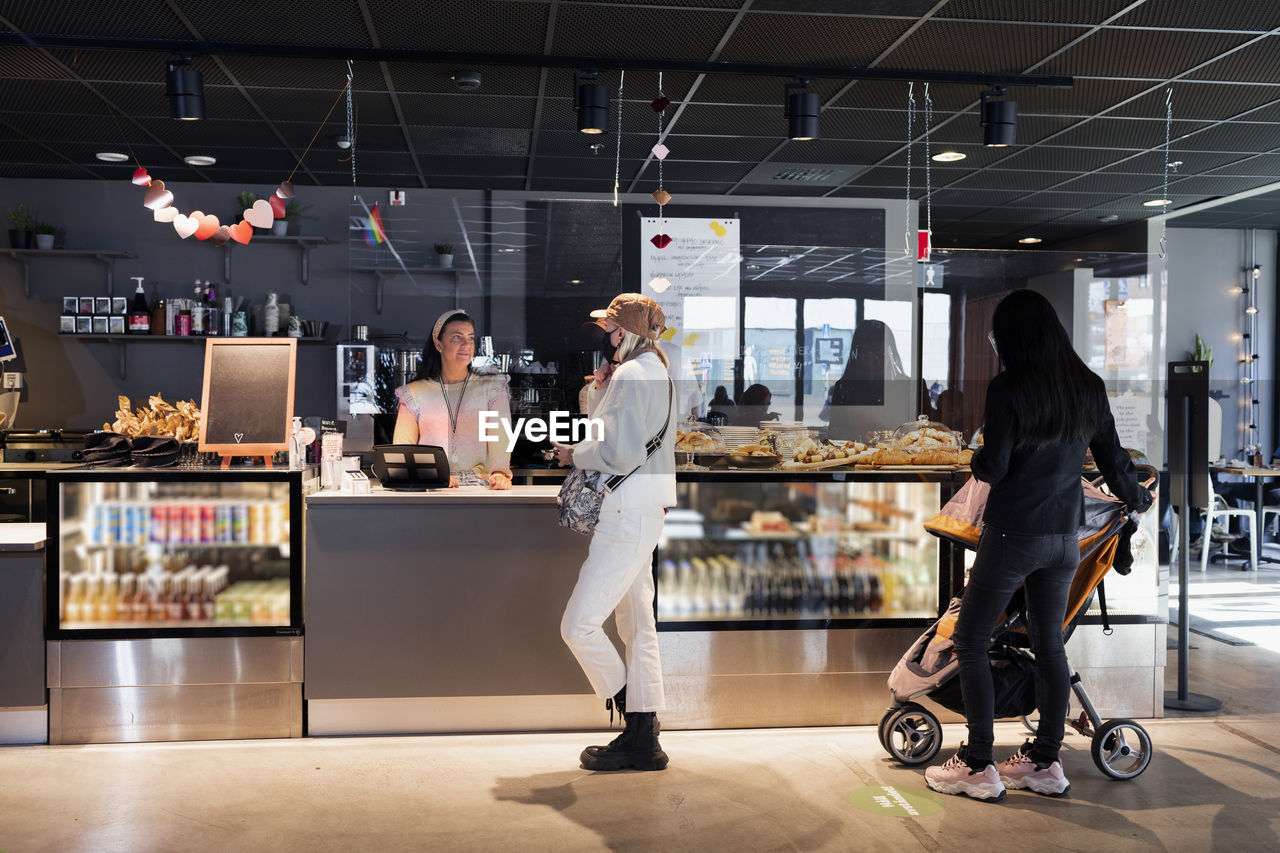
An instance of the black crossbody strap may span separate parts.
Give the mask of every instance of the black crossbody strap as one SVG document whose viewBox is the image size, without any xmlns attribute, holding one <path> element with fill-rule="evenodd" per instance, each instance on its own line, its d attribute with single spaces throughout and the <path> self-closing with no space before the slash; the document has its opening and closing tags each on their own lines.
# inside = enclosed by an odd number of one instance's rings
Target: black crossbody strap
<svg viewBox="0 0 1280 853">
<path fill-rule="evenodd" d="M 659 432 L 646 443 L 646 462 L 661 447 L 670 422 L 673 403 L 674 384 L 668 376 L 669 390 L 668 411 L 663 426 Z M 646 463 L 642 463 L 626 475 L 614 475 L 604 482 L 604 488 L 606 492 L 614 491 L 627 479 Z"/>
</svg>

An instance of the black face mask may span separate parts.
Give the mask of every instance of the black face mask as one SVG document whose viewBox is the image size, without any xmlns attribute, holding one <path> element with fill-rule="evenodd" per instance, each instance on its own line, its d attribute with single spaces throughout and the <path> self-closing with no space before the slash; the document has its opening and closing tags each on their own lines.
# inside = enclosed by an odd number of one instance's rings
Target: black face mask
<svg viewBox="0 0 1280 853">
<path fill-rule="evenodd" d="M 611 336 L 606 336 L 602 342 L 600 348 L 601 357 L 603 362 L 608 362 L 613 360 L 617 348 L 612 343 Z"/>
</svg>

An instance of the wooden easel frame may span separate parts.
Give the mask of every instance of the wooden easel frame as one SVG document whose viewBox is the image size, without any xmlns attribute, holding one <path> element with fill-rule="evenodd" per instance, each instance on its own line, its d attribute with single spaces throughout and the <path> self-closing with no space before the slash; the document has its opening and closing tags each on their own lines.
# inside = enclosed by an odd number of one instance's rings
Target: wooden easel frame
<svg viewBox="0 0 1280 853">
<path fill-rule="evenodd" d="M 278 451 L 287 450 L 294 403 L 296 372 L 297 342 L 296 338 L 219 338 L 209 337 L 206 342 L 201 404 L 202 415 L 198 445 L 198 451 L 216 453 L 222 456 L 221 468 L 228 468 L 231 456 L 262 456 L 266 467 L 271 467 L 271 457 Z M 278 443 L 241 444 L 212 444 L 207 441 L 207 431 L 209 420 L 209 396 L 214 348 L 227 346 L 274 346 L 287 348 L 289 353 L 289 370 L 284 421 L 282 425 L 282 440 Z"/>
</svg>

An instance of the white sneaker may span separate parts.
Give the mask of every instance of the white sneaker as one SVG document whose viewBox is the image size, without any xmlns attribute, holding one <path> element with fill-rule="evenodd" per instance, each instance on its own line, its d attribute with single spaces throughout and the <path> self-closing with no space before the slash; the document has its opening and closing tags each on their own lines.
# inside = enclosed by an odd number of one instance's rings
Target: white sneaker
<svg viewBox="0 0 1280 853">
<path fill-rule="evenodd" d="M 1053 797 L 1064 796 L 1070 789 L 1070 782 L 1066 779 L 1061 763 L 1056 761 L 1046 767 L 1039 767 L 1028 755 L 1029 744 L 1025 744 L 1022 748 L 999 765 L 998 773 L 1001 780 L 1009 789 L 1029 789 L 1038 794 Z"/>
<path fill-rule="evenodd" d="M 967 748 L 964 743 L 955 755 L 942 765 L 928 768 L 925 772 L 925 779 L 929 788 L 940 793 L 956 795 L 962 794 L 978 800 L 999 800 L 1005 797 L 1006 788 L 993 764 L 987 764 L 983 770 L 972 770 L 966 762 Z"/>
</svg>

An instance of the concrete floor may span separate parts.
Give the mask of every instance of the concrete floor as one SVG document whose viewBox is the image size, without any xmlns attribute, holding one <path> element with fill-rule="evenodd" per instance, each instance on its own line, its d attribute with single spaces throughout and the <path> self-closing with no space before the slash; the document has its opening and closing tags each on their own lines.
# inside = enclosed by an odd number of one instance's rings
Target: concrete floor
<svg viewBox="0 0 1280 853">
<path fill-rule="evenodd" d="M 592 774 L 577 768 L 577 755 L 584 744 L 602 742 L 601 733 L 320 739 L 177 744 L 0 747 L 0 851 L 490 851 L 766 851 L 990 851 L 1065 850 L 1272 851 L 1280 849 L 1280 653 L 1263 646 L 1232 646 L 1193 634 L 1190 689 L 1222 699 L 1223 711 L 1207 714 L 1178 713 L 1146 722 L 1156 754 L 1146 774 L 1131 782 L 1108 781 L 1092 764 L 1087 740 L 1069 730 L 1062 759 L 1073 789 L 1060 801 L 1018 791 L 995 804 L 925 794 L 921 770 L 898 767 L 881 750 L 872 727 L 668 733 L 661 738 L 672 765 L 662 773 Z M 914 818 L 861 808 L 850 800 L 863 788 L 893 786 L 923 812 Z M 1005 722 L 997 726 L 998 751 L 1022 742 L 1022 726 Z M 960 741 L 964 727 L 949 725 L 944 756 Z M 1169 687 L 1175 687 L 1177 652 L 1169 651 Z"/>
</svg>

